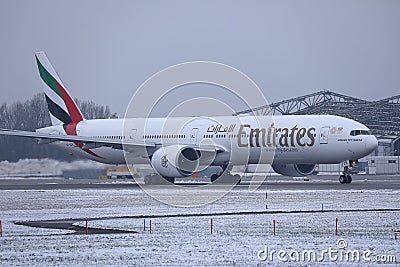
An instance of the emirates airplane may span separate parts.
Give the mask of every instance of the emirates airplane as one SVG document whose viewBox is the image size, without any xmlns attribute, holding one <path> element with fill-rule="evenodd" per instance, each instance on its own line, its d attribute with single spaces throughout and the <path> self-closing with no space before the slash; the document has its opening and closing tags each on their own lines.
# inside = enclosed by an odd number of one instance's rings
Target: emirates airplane
<svg viewBox="0 0 400 267">
<path fill-rule="evenodd" d="M 59 146 L 71 153 L 75 153 L 95 161 L 111 164 L 138 164 L 149 163 L 158 174 L 145 176 L 145 184 L 154 184 L 167 181 L 173 183 L 175 178 L 190 176 L 204 166 L 221 166 L 223 171 L 212 175 L 211 182 L 217 182 L 227 178 L 234 183 L 240 182 L 240 176 L 230 174 L 233 165 L 262 164 L 272 164 L 272 168 L 279 174 L 290 176 L 306 176 L 312 174 L 317 164 L 332 164 L 359 159 L 373 152 L 378 147 L 377 139 L 371 134 L 366 126 L 356 121 L 341 117 L 328 115 L 290 115 L 270 117 L 252 116 L 185 117 L 163 118 L 98 119 L 86 120 L 63 84 L 44 52 L 37 52 L 36 59 L 51 119 L 52 125 L 32 132 L 7 129 L 1 129 L 0 134 L 5 135 L 35 138 L 41 143 Z M 340 183 L 351 183 L 352 179 L 346 167 L 339 179 Z"/>
</svg>

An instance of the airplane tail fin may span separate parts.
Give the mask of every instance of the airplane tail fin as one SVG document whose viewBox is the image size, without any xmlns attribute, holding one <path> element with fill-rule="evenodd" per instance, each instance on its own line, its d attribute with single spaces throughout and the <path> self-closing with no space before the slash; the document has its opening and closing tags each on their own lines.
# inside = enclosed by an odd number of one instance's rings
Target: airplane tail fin
<svg viewBox="0 0 400 267">
<path fill-rule="evenodd" d="M 45 94 L 46 100 L 48 107 L 52 123 L 52 125 L 55 125 L 75 123 L 79 122 L 83 120 L 83 116 L 81 112 L 75 102 L 67 91 L 60 78 L 52 66 L 45 53 L 46 52 L 36 52 L 35 55 L 39 71 L 40 76 L 42 81 L 42 87 Z"/>
</svg>

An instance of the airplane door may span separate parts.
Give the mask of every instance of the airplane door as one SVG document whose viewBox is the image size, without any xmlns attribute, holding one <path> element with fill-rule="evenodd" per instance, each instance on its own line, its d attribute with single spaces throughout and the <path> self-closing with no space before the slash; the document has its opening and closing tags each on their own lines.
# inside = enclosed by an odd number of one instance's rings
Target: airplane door
<svg viewBox="0 0 400 267">
<path fill-rule="evenodd" d="M 193 128 L 191 132 L 190 139 L 190 143 L 193 144 L 197 144 L 197 138 L 198 128 Z"/>
<path fill-rule="evenodd" d="M 132 142 L 134 140 L 136 135 L 137 129 L 132 129 L 129 136 L 129 138 Z"/>
<path fill-rule="evenodd" d="M 328 136 L 330 129 L 330 127 L 323 127 L 321 128 L 320 137 L 320 144 L 328 144 Z"/>
</svg>

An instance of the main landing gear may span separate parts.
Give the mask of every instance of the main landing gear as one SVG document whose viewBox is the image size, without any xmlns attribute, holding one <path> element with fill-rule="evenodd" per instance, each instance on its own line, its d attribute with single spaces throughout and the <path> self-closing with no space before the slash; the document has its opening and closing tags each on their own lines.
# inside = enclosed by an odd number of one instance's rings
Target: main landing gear
<svg viewBox="0 0 400 267">
<path fill-rule="evenodd" d="M 352 178 L 350 174 L 350 171 L 348 166 L 345 166 L 344 169 L 343 173 L 339 178 L 339 182 L 342 184 L 346 184 L 344 183 L 350 184 L 352 182 Z"/>
<path fill-rule="evenodd" d="M 211 182 L 217 184 L 239 184 L 241 181 L 241 176 L 237 174 L 233 175 L 229 172 L 232 170 L 232 166 L 220 166 L 222 167 L 222 171 L 221 172 L 217 174 L 213 174 L 211 177 Z"/>
<path fill-rule="evenodd" d="M 162 176 L 155 174 L 151 174 L 153 175 L 146 175 L 144 178 L 144 183 L 147 185 L 161 185 L 174 184 L 175 178 L 173 177 L 160 177 Z"/>
</svg>

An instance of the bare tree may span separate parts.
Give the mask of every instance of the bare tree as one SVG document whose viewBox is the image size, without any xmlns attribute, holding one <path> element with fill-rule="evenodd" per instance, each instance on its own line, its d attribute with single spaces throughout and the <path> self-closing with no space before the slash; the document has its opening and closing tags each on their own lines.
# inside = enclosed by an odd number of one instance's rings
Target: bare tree
<svg viewBox="0 0 400 267">
<path fill-rule="evenodd" d="M 108 106 L 102 106 L 97 104 L 92 101 L 84 101 L 76 99 L 75 100 L 75 101 L 79 107 L 85 118 L 86 119 L 101 119 L 110 118 L 111 114 L 110 110 Z"/>
</svg>

